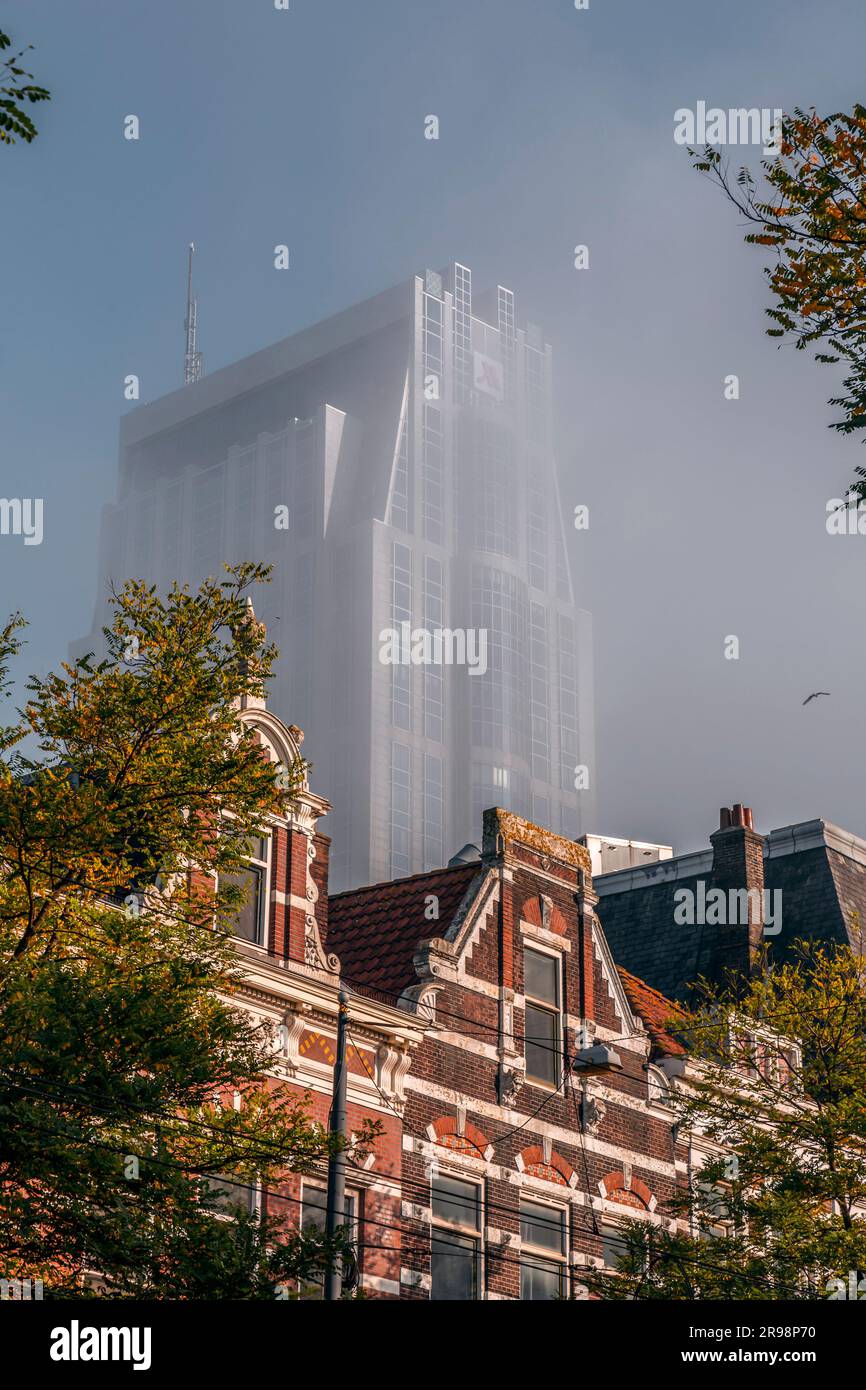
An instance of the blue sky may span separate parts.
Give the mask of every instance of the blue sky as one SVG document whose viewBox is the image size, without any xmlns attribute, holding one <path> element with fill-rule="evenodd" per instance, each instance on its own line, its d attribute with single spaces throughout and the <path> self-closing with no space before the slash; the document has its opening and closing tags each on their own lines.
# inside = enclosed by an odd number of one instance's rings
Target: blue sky
<svg viewBox="0 0 866 1390">
<path fill-rule="evenodd" d="M 568 0 L 293 0 L 287 13 L 265 0 L 34 0 L 8 3 L 1 21 L 17 40 L 35 44 L 30 66 L 52 92 L 35 144 L 0 150 L 2 305 L 0 309 L 0 495 L 45 498 L 45 540 L 38 548 L 0 537 L 0 608 L 21 608 L 32 622 L 26 664 L 40 670 L 56 663 L 91 621 L 100 506 L 113 495 L 124 375 L 136 373 L 149 400 L 182 382 L 185 245 L 196 240 L 200 346 L 209 371 L 428 266 L 459 258 L 473 267 L 476 284 L 501 281 L 517 290 L 519 315 L 541 322 L 556 354 L 563 503 L 591 505 L 591 531 L 574 543 L 580 602 L 595 613 L 600 831 L 693 846 L 703 842 L 724 802 L 752 803 L 759 829 L 821 815 L 866 834 L 855 742 L 866 698 L 863 651 L 866 539 L 826 537 L 824 503 L 842 492 L 862 451 L 828 431 L 833 372 L 766 340 L 761 255 L 744 246 L 736 216 L 673 141 L 674 110 L 691 105 L 846 108 L 863 98 L 863 0 L 786 1 L 596 0 L 582 13 Z M 741 400 L 724 402 L 721 383 L 728 372 L 741 376 Z M 291 246 L 291 272 L 273 271 L 273 246 Z M 723 661 L 723 637 L 741 635 L 741 661 Z M 438 143 L 423 140 L 424 117 L 435 112 L 442 126 Z M 573 270 L 574 244 L 590 245 L 590 271 Z M 122 139 L 126 114 L 140 116 L 140 141 Z M 820 687 L 833 696 L 802 709 L 801 699 Z"/>
</svg>

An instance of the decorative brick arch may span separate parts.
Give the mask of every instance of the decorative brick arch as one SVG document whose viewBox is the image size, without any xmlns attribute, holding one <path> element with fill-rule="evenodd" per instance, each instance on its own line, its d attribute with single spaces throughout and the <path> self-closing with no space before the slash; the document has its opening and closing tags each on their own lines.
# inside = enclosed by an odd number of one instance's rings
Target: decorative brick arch
<svg viewBox="0 0 866 1390">
<path fill-rule="evenodd" d="M 488 1161 L 492 1158 L 494 1150 L 481 1130 L 470 1121 L 466 1121 L 461 1130 L 458 1120 L 453 1117 L 441 1117 L 427 1128 L 428 1137 L 437 1144 L 454 1152 Z"/>
<path fill-rule="evenodd" d="M 537 894 L 526 899 L 520 908 L 520 918 L 530 925 L 547 930 L 557 935 L 566 935 L 568 924 L 562 912 L 545 895 Z"/>
<path fill-rule="evenodd" d="M 515 1162 L 519 1171 L 533 1177 L 564 1186 L 573 1187 L 577 1186 L 577 1175 L 571 1165 L 555 1151 L 551 1151 L 547 1160 L 541 1147 L 537 1146 L 529 1146 L 516 1156 Z"/>
<path fill-rule="evenodd" d="M 610 1202 L 635 1209 L 653 1212 L 657 1204 L 657 1200 L 647 1185 L 641 1179 L 626 1174 L 621 1170 L 615 1170 L 606 1174 L 599 1182 L 599 1190 L 603 1198 Z"/>
</svg>

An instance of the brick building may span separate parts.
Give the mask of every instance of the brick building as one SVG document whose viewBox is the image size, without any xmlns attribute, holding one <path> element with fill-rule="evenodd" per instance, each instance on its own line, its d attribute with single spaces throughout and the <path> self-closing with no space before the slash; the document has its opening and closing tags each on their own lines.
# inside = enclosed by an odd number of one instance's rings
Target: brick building
<svg viewBox="0 0 866 1390">
<path fill-rule="evenodd" d="M 544 1298 L 582 1295 L 581 1269 L 616 1259 L 618 1219 L 633 1215 L 657 1224 L 687 1160 L 665 1101 L 671 1077 L 689 1064 L 665 1026 L 671 1007 L 663 997 L 615 964 L 599 925 L 588 849 L 499 809 L 485 812 L 481 851 L 468 847 L 447 868 L 328 897 L 328 840 L 316 825 L 329 806 L 306 785 L 249 862 L 250 902 L 238 920 L 239 949 L 246 967 L 242 1003 L 281 1038 L 276 1074 L 312 1094 L 314 1116 L 325 1123 L 330 1108 L 339 988 L 349 987 L 349 1129 L 369 1116 L 382 1124 L 382 1135 L 363 1164 L 349 1164 L 346 1207 L 359 1254 L 360 1287 L 366 1295 L 397 1298 Z M 239 718 L 257 731 L 268 757 L 288 767 L 297 759 L 303 734 L 285 726 L 259 700 L 247 699 Z M 261 1203 L 282 1202 L 306 1223 L 323 1220 L 325 1183 L 290 1177 L 278 1191 L 262 1193 Z"/>
<path fill-rule="evenodd" d="M 683 1049 L 663 1028 L 670 1006 L 633 976 L 617 970 L 595 916 L 589 854 L 585 848 L 496 808 L 485 813 L 481 854 L 444 870 L 331 898 L 327 939 L 352 987 L 401 1001 L 431 1020 L 406 1076 L 403 1121 L 400 1281 L 402 1296 L 442 1298 L 544 1298 L 579 1294 L 581 1268 L 616 1259 L 617 1220 L 636 1214 L 653 1223 L 678 1180 L 672 1118 L 666 1107 L 667 1069 L 681 1069 Z M 588 1065 L 566 1061 L 586 1056 Z"/>
<path fill-rule="evenodd" d="M 329 839 L 318 831 L 317 822 L 329 810 L 328 802 L 312 793 L 305 781 L 283 819 L 273 821 L 270 835 L 259 842 L 247 868 L 248 898 L 237 922 L 237 948 L 244 966 L 244 981 L 233 998 L 272 1032 L 280 1047 L 274 1075 L 310 1094 L 312 1117 L 327 1126 L 331 1101 L 340 979 L 337 961 L 327 944 Z M 387 1001 L 358 997 L 351 1008 L 352 1043 L 348 1056 L 348 1128 L 356 1133 L 365 1119 L 377 1120 L 383 1129 L 373 1158 L 353 1171 L 348 1217 L 355 1223 L 363 1220 L 363 1232 L 385 1230 L 399 1225 L 403 1127 L 400 1115 L 406 1071 L 425 1034 L 425 1020 Z M 324 1173 L 319 1180 L 294 1176 L 260 1194 L 241 1187 L 242 1197 L 292 1221 L 323 1225 L 326 1206 Z M 304 734 L 295 726 L 287 728 L 257 699 L 247 696 L 240 711 L 240 721 L 255 731 L 268 758 L 286 768 L 295 765 Z M 393 1255 L 371 1236 L 362 1257 L 362 1288 L 369 1295 L 394 1294 L 400 1286 L 392 1271 Z"/>
</svg>

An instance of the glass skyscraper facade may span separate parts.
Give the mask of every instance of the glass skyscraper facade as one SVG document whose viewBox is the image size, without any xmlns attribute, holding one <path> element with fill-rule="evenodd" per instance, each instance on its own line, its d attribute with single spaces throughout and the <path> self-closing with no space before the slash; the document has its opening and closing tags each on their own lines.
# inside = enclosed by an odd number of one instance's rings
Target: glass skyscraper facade
<svg viewBox="0 0 866 1390">
<path fill-rule="evenodd" d="M 271 561 L 275 580 L 254 602 L 282 654 L 268 702 L 278 715 L 304 729 L 317 786 L 334 806 L 323 827 L 332 837 L 331 882 L 336 889 L 441 866 L 463 843 L 479 840 L 483 808 L 496 804 L 573 838 L 594 826 L 594 770 L 591 619 L 574 601 L 554 456 L 551 351 L 535 326 L 517 324 L 513 292 L 501 287 L 473 302 L 471 271 L 458 263 L 441 273 L 431 271 L 131 413 L 122 421 L 118 498 L 105 511 L 94 633 L 105 619 L 107 585 L 133 575 L 163 585 L 175 579 L 193 584 L 231 560 Z M 383 632 L 483 634 L 487 664 L 385 664 Z M 91 635 L 74 650 L 98 646 Z"/>
</svg>

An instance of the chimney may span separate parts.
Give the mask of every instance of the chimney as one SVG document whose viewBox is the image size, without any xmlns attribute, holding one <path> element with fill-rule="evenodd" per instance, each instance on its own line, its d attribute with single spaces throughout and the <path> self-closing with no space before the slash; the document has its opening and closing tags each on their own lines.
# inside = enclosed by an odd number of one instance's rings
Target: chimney
<svg viewBox="0 0 866 1390">
<path fill-rule="evenodd" d="M 751 809 L 740 804 L 721 808 L 719 828 L 710 837 L 713 852 L 712 887 L 724 891 L 727 907 L 724 924 L 706 930 L 703 973 L 720 983 L 732 972 L 745 979 L 754 974 L 763 955 L 764 939 L 764 891 L 763 837 L 755 831 Z"/>
</svg>

